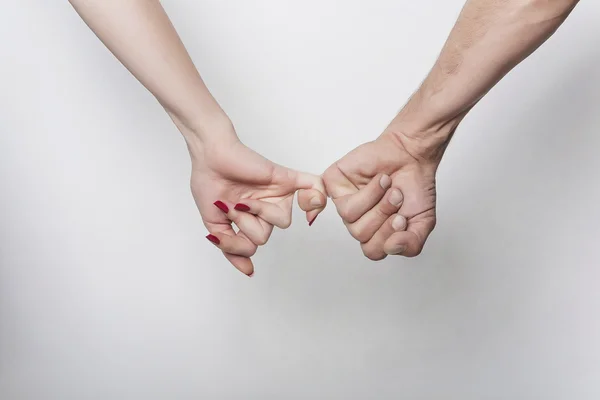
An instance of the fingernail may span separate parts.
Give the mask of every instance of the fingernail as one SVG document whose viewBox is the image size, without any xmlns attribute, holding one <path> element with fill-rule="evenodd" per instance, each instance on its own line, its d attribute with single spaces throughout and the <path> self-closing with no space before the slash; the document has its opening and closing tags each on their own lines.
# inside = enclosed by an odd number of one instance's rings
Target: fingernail
<svg viewBox="0 0 600 400">
<path fill-rule="evenodd" d="M 392 222 L 392 226 L 395 231 L 397 231 L 404 230 L 406 227 L 406 219 L 405 217 L 401 215 L 397 215 L 393 220 Z"/>
<path fill-rule="evenodd" d="M 254 275 L 254 271 L 246 276 L 250 277 L 248 278 L 252 278 Z"/>
<path fill-rule="evenodd" d="M 406 249 L 406 246 L 402 245 L 398 245 L 398 246 L 391 248 L 389 253 L 387 254 L 394 255 L 399 255 L 403 253 Z"/>
<path fill-rule="evenodd" d="M 314 217 L 309 223 L 309 227 L 312 226 L 312 225 L 318 216 L 318 215 Z"/>
<path fill-rule="evenodd" d="M 380 179 L 380 185 L 385 191 L 391 184 L 391 178 L 387 175 L 383 175 Z"/>
<path fill-rule="evenodd" d="M 210 234 L 206 236 L 206 240 L 207 239 L 211 242 L 217 245 L 221 244 L 220 243 L 220 240 L 214 235 Z"/>
<path fill-rule="evenodd" d="M 313 197 L 310 202 L 310 205 L 313 206 L 322 206 L 322 202 L 320 198 L 318 197 Z"/>
<path fill-rule="evenodd" d="M 403 197 L 402 193 L 397 189 L 393 189 L 390 195 L 389 200 L 390 203 L 395 206 L 399 206 L 402 201 Z"/>
<path fill-rule="evenodd" d="M 214 202 L 213 204 L 218 208 L 225 213 L 228 213 L 229 211 L 229 209 L 226 204 L 219 200 L 219 201 Z"/>
<path fill-rule="evenodd" d="M 250 207 L 244 204 L 239 203 L 234 206 L 234 209 L 238 211 L 246 212 L 250 210 Z"/>
</svg>

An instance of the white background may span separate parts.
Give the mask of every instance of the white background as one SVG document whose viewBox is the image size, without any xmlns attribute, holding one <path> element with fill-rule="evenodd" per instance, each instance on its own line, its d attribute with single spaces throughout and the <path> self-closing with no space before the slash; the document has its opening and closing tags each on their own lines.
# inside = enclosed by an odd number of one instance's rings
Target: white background
<svg viewBox="0 0 600 400">
<path fill-rule="evenodd" d="M 250 280 L 235 270 L 204 237 L 205 231 L 189 192 L 189 160 L 183 140 L 157 103 L 107 51 L 65 2 L 20 0 L 3 3 L 0 20 L 0 398 L 4 400 L 177 399 L 600 399 L 600 160 L 598 156 L 600 116 L 600 2 L 584 1 L 548 43 L 503 80 L 467 117 L 448 150 L 439 172 L 439 223 L 422 256 L 414 260 L 391 258 L 377 264 L 365 259 L 331 206 L 310 229 L 297 209 L 291 229 L 277 232 L 255 258 L 256 276 Z M 163 3 L 211 90 L 233 120 L 244 143 L 277 162 L 317 174 L 358 144 L 375 138 L 418 85 L 434 61 L 464 1 L 460 0 L 177 1 L 169 0 Z"/>
</svg>

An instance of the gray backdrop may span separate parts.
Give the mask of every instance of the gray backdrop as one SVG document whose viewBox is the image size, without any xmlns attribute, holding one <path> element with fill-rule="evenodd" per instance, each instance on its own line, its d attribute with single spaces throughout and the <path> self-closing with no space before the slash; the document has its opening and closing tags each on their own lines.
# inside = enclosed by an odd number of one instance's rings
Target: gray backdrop
<svg viewBox="0 0 600 400">
<path fill-rule="evenodd" d="M 251 280 L 234 270 L 204 237 L 205 231 L 189 191 L 189 160 L 183 140 L 158 104 L 107 51 L 65 2 L 21 0 L 3 3 L 0 17 L 0 396 L 3 400 L 160 399 L 596 399 L 600 397 L 600 249 L 600 160 L 598 156 L 600 115 L 600 2 L 584 1 L 552 40 L 508 76 L 466 117 L 439 170 L 439 223 L 422 256 L 413 260 L 393 257 L 377 264 L 365 259 L 331 206 L 309 229 L 299 209 L 294 210 L 295 224 L 286 232 L 278 231 L 255 258 L 256 274 Z M 314 0 L 295 2 L 274 0 L 186 1 L 163 1 L 207 84 L 233 120 L 244 143 L 278 163 L 317 173 L 359 144 L 376 137 L 424 77 L 436 57 L 464 1 L 460 0 Z"/>
</svg>

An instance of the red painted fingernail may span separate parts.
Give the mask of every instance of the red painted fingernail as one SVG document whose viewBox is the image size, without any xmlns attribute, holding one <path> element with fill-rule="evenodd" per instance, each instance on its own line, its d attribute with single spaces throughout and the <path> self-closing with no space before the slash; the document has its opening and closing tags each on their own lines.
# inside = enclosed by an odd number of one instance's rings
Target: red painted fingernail
<svg viewBox="0 0 600 400">
<path fill-rule="evenodd" d="M 244 204 L 239 203 L 235 205 L 234 209 L 238 211 L 242 211 L 245 212 L 250 211 L 250 207 Z"/>
<path fill-rule="evenodd" d="M 206 240 L 207 239 L 211 242 L 217 245 L 221 244 L 220 243 L 220 240 L 214 235 L 210 234 L 206 236 Z"/>
<path fill-rule="evenodd" d="M 312 225 L 318 216 L 318 215 L 314 217 L 309 223 L 309 227 L 312 226 Z"/>
<path fill-rule="evenodd" d="M 228 213 L 229 211 L 229 209 L 226 204 L 219 200 L 219 201 L 214 202 L 213 204 L 218 208 L 225 213 Z"/>
</svg>

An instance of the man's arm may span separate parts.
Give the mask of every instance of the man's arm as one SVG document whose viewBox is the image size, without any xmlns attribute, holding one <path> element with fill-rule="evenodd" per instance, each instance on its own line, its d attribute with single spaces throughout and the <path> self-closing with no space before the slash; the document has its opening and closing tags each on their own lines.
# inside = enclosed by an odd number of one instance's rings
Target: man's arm
<svg viewBox="0 0 600 400">
<path fill-rule="evenodd" d="M 411 258 L 419 254 L 436 223 L 436 192 L 435 177 L 438 166 L 448 143 L 460 122 L 478 101 L 507 73 L 551 36 L 577 4 L 578 0 L 468 0 L 437 61 L 425 80 L 406 105 L 377 140 L 361 145 L 332 165 L 324 174 L 326 187 L 351 235 L 360 242 L 364 255 L 375 261 L 397 253 Z M 405 195 L 401 202 L 391 202 L 391 194 L 383 196 L 365 183 L 385 174 L 392 178 L 390 192 L 398 189 Z M 407 221 L 406 230 L 398 228 L 404 227 L 403 218 Z"/>
<path fill-rule="evenodd" d="M 439 156 L 461 120 L 486 93 L 513 68 L 531 54 L 557 30 L 577 4 L 579 0 L 469 0 L 464 7 L 435 65 L 418 90 L 391 124 L 390 129 L 400 134 L 408 142 L 418 143 L 419 148 L 428 149 Z"/>
</svg>

